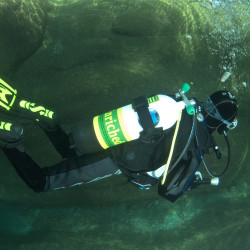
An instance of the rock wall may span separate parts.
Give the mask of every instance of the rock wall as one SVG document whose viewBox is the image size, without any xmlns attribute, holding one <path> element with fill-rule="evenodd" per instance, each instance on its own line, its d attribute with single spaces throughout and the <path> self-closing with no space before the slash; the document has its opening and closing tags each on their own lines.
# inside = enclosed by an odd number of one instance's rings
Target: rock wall
<svg viewBox="0 0 250 250">
<path fill-rule="evenodd" d="M 74 122 L 83 119 L 92 119 L 93 116 L 127 104 L 134 97 L 159 93 L 175 93 L 184 82 L 193 82 L 190 95 L 203 100 L 212 92 L 218 89 L 228 89 L 234 92 L 240 104 L 239 121 L 238 129 L 230 133 L 231 151 L 231 165 L 219 188 L 205 186 L 188 193 L 173 205 L 158 197 L 156 187 L 144 193 L 134 187 L 122 176 L 113 177 L 102 182 L 60 190 L 43 194 L 36 194 L 26 186 L 0 151 L 1 198 L 0 203 L 0 238 L 5 249 L 14 249 L 17 245 L 23 249 L 150 249 L 154 246 L 158 249 L 246 249 L 249 244 L 248 234 L 249 228 L 249 141 L 249 96 L 250 32 L 249 1 L 220 1 L 208 0 L 190 1 L 161 0 L 155 1 L 135 0 L 70 0 L 28 1 L 0 0 L 0 72 L 8 76 L 17 89 L 24 95 L 37 102 L 51 106 L 60 113 L 62 126 L 68 133 Z M 62 160 L 39 128 L 25 124 L 25 149 L 42 166 L 49 166 Z M 208 164 L 216 171 L 222 170 L 226 162 L 227 153 L 224 141 L 219 140 L 222 146 L 223 160 L 216 162 L 208 157 Z M 221 82 L 221 77 L 227 70 L 231 75 L 225 82 Z"/>
<path fill-rule="evenodd" d="M 0 72 L 7 75 L 17 70 L 20 65 L 34 54 L 41 45 L 43 41 L 44 34 L 46 25 L 46 0 L 42 1 L 38 0 L 23 1 L 15 0 L 0 0 L 0 32 L 1 36 L 0 41 Z"/>
</svg>

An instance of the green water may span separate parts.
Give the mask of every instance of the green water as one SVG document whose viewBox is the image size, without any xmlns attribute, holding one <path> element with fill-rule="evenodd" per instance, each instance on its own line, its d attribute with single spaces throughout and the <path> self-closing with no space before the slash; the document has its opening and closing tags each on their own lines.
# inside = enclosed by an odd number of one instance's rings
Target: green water
<svg viewBox="0 0 250 250">
<path fill-rule="evenodd" d="M 170 0 L 144 1 L 116 0 L 104 1 L 98 0 L 88 1 L 84 0 L 14 1 L 0 0 L 0 31 L 2 35 L 0 42 L 0 72 L 9 78 L 18 90 L 31 99 L 54 108 L 60 113 L 62 126 L 68 132 L 76 121 L 84 119 L 92 119 L 93 116 L 129 103 L 132 98 L 142 95 L 175 93 L 181 86 L 183 82 L 192 82 L 191 95 L 203 100 L 211 93 L 219 89 L 228 89 L 234 93 L 239 103 L 239 127 L 230 133 L 230 141 L 232 152 L 230 168 L 218 188 L 205 186 L 184 195 L 176 203 L 172 204 L 157 195 L 157 187 L 143 193 L 127 182 L 125 176 L 116 176 L 99 182 L 41 194 L 36 194 L 26 186 L 0 151 L 0 249 L 8 250 L 15 249 L 33 250 L 56 249 L 99 249 L 249 249 L 250 245 L 248 234 L 250 228 L 249 193 L 249 128 L 250 38 L 250 1 L 176 1 Z M 42 166 L 49 166 L 62 160 L 40 129 L 32 125 L 25 124 L 25 149 Z M 209 158 L 208 162 L 213 169 L 223 169 L 225 161 L 219 162 Z M 221 78 L 225 71 L 230 71 L 231 75 L 225 82 L 221 82 Z M 226 158 L 226 143 L 218 138 L 221 144 L 224 158 Z"/>
</svg>

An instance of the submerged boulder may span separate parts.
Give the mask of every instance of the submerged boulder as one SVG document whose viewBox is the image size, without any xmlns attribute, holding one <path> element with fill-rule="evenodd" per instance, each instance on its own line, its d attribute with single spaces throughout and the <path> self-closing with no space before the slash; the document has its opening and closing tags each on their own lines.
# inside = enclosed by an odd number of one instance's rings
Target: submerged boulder
<svg viewBox="0 0 250 250">
<path fill-rule="evenodd" d="M 67 132 L 75 121 L 93 119 L 93 116 L 130 103 L 132 98 L 155 93 L 171 94 L 178 90 L 184 81 L 194 82 L 192 89 L 188 95 L 197 97 L 200 101 L 219 88 L 233 89 L 241 106 L 239 122 L 239 128 L 231 132 L 230 143 L 232 148 L 230 168 L 218 188 L 203 186 L 185 194 L 173 205 L 157 195 L 157 186 L 149 190 L 142 191 L 131 185 L 123 175 L 111 177 L 101 181 L 46 193 L 35 193 L 25 185 L 0 149 L 1 196 L 0 205 L 0 232 L 3 239 L 0 243 L 4 249 L 70 249 L 128 249 L 152 249 L 152 243 L 155 249 L 203 249 L 206 242 L 206 249 L 248 249 L 250 244 L 248 235 L 249 227 L 249 198 L 250 194 L 249 175 L 249 127 L 249 63 L 250 43 L 249 12 L 250 4 L 248 0 L 237 1 L 189 0 L 124 0 L 117 1 L 87 0 L 0 0 L 0 72 L 8 74 L 22 94 L 39 103 L 44 103 L 60 113 L 62 126 Z M 42 167 L 56 164 L 62 160 L 39 127 L 24 124 L 26 152 Z M 216 161 L 214 155 L 206 156 L 207 164 L 217 174 L 224 169 L 227 159 L 226 143 L 223 138 L 215 138 L 222 150 L 222 160 Z M 230 71 L 230 78 L 222 82 L 221 77 L 225 71 Z"/>
<path fill-rule="evenodd" d="M 0 43 L 0 72 L 4 74 L 8 74 L 13 71 L 17 69 L 19 65 L 33 55 L 40 46 L 43 40 L 43 36 L 45 31 L 46 19 L 45 3 L 48 1 L 40 0 L 31 0 L 27 1 L 11 0 L 0 0 L 0 32 L 1 36 Z"/>
</svg>

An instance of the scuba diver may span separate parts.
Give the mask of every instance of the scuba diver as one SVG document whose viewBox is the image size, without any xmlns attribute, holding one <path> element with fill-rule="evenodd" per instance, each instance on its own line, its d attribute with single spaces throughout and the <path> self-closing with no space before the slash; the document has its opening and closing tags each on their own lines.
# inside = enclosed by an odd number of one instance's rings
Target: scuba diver
<svg viewBox="0 0 250 250">
<path fill-rule="evenodd" d="M 149 189 L 158 183 L 158 194 L 172 202 L 176 200 L 186 191 L 203 184 L 218 185 L 219 179 L 227 170 L 230 159 L 230 149 L 227 137 L 227 131 L 235 128 L 238 122 L 236 118 L 238 106 L 236 99 L 229 91 L 221 90 L 214 93 L 203 104 L 194 98 L 189 100 L 186 95 L 190 87 L 186 82 L 178 93 L 172 96 L 162 95 L 155 95 L 147 98 L 142 96 L 133 100 L 131 104 L 94 117 L 93 120 L 78 122 L 69 134 L 65 133 L 60 125 L 57 113 L 43 106 L 39 105 L 24 98 L 13 88 L 2 79 L 0 79 L 0 108 L 15 117 L 24 118 L 37 124 L 43 130 L 64 160 L 52 166 L 41 168 L 25 151 L 23 146 L 24 130 L 21 124 L 13 120 L 0 119 L 0 147 L 19 175 L 30 188 L 37 192 L 41 192 L 94 182 L 113 175 L 123 174 L 127 176 L 129 181 L 142 190 Z M 220 150 L 212 135 L 214 131 L 224 135 L 228 146 L 228 159 L 225 169 L 219 174 L 212 173 L 205 162 L 204 155 L 211 153 L 212 148 L 217 158 L 221 158 Z M 203 179 L 202 173 L 198 169 L 202 161 L 211 179 Z"/>
</svg>

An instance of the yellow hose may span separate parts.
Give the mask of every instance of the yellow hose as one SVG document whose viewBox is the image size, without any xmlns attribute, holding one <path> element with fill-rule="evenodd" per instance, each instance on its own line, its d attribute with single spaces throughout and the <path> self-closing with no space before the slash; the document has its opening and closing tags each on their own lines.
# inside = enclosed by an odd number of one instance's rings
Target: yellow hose
<svg viewBox="0 0 250 250">
<path fill-rule="evenodd" d="M 163 185 L 164 185 L 166 178 L 169 167 L 172 157 L 175 144 L 178 132 L 181 119 L 182 115 L 182 110 L 181 108 L 179 115 L 176 126 L 172 142 L 170 151 L 166 165 L 166 166 L 163 176 L 161 183 Z"/>
</svg>

